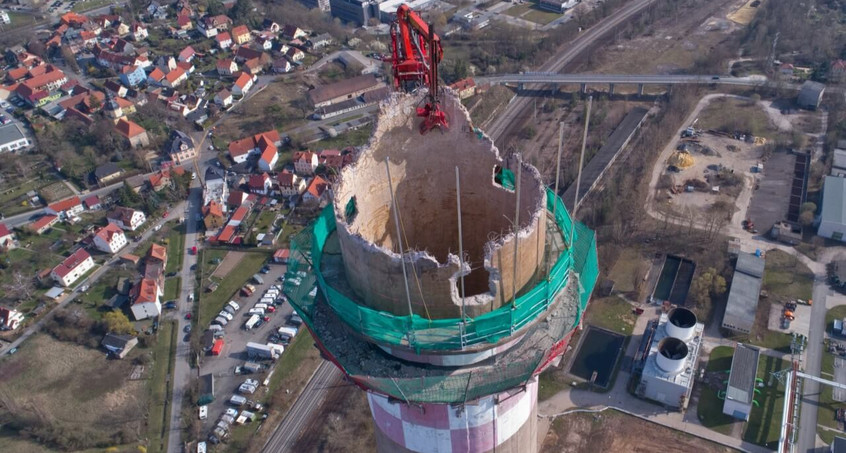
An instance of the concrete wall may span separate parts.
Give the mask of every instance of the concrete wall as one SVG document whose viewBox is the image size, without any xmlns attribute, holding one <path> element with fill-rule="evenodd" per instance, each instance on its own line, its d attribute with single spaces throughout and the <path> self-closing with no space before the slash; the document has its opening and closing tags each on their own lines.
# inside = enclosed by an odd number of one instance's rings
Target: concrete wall
<svg viewBox="0 0 846 453">
<path fill-rule="evenodd" d="M 389 158 L 391 177 L 401 220 L 404 248 L 416 250 L 412 256 L 414 269 L 407 265 L 413 310 L 417 314 L 434 318 L 458 317 L 462 303 L 459 291 L 458 225 L 455 168 L 460 172 L 463 239 L 465 254 L 465 281 L 467 314 L 474 317 L 497 308 L 511 299 L 513 290 L 522 288 L 534 274 L 544 252 L 545 228 L 537 228 L 545 215 L 545 193 L 537 170 L 524 164 L 521 177 L 520 231 L 516 241 L 510 230 L 516 208 L 516 193 L 494 183 L 495 168 L 510 168 L 517 174 L 517 160 L 503 161 L 488 137 L 479 139 L 468 125 L 467 113 L 452 95 L 445 96 L 443 106 L 452 122 L 448 131 L 433 131 L 422 137 L 417 130 L 420 119 L 415 116 L 414 111 L 422 96 L 396 95 L 382 106 L 373 137 L 354 165 L 343 170 L 340 183 L 335 191 L 336 217 L 347 279 L 363 304 L 400 315 L 408 315 L 407 304 L 385 161 Z M 353 219 L 345 219 L 343 210 L 354 196 L 358 212 Z M 517 279 L 513 278 L 514 242 L 518 244 Z"/>
<path fill-rule="evenodd" d="M 368 399 L 374 421 L 377 449 L 381 453 L 470 453 L 496 452 L 501 453 L 533 453 L 537 451 L 537 378 L 532 378 L 524 389 L 516 389 L 493 396 L 486 397 L 462 407 L 436 404 L 408 405 L 401 402 L 391 401 L 381 395 L 370 393 Z"/>
</svg>

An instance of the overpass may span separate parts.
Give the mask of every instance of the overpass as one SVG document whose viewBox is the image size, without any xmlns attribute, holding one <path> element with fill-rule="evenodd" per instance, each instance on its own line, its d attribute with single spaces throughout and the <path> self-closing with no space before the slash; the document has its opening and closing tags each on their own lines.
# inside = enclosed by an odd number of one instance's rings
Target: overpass
<svg viewBox="0 0 846 453">
<path fill-rule="evenodd" d="M 587 85 L 592 84 L 609 85 L 609 93 L 613 94 L 615 85 L 622 84 L 638 86 L 638 94 L 643 94 L 644 85 L 704 84 L 709 85 L 716 84 L 742 86 L 760 86 L 769 84 L 765 76 L 735 77 L 728 77 L 717 75 L 643 75 L 599 74 L 561 74 L 549 72 L 526 72 L 518 74 L 504 74 L 489 76 L 475 77 L 476 84 L 518 84 L 518 88 L 522 90 L 525 84 L 581 84 L 581 91 L 585 93 Z"/>
</svg>

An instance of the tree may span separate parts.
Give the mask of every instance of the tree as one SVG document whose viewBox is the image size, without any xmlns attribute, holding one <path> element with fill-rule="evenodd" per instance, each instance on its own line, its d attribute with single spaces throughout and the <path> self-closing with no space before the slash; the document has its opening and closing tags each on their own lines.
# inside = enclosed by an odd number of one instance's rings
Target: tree
<svg viewBox="0 0 846 453">
<path fill-rule="evenodd" d="M 225 8 L 223 4 L 220 0 L 209 0 L 208 5 L 208 9 L 207 11 L 209 15 L 214 16 L 220 15 L 226 12 Z"/>
<path fill-rule="evenodd" d="M 702 274 L 692 282 L 690 292 L 691 297 L 698 307 L 704 309 L 710 306 L 712 298 L 722 296 L 726 290 L 726 279 L 718 273 L 715 268 L 711 267 L 706 269 Z"/>
<path fill-rule="evenodd" d="M 799 220 L 800 224 L 807 227 L 812 225 L 814 221 L 815 217 L 814 212 L 812 211 L 805 211 L 800 213 Z"/>
<path fill-rule="evenodd" d="M 102 325 L 107 332 L 118 334 L 126 334 L 130 335 L 135 334 L 135 328 L 126 315 L 119 311 L 112 311 L 104 314 L 102 321 Z"/>
<path fill-rule="evenodd" d="M 246 22 L 250 17 L 253 11 L 253 7 L 250 0 L 237 0 L 234 6 L 230 9 L 229 15 L 233 20 L 237 21 Z"/>
<path fill-rule="evenodd" d="M 3 285 L 3 291 L 13 299 L 20 301 L 30 299 L 34 292 L 34 286 L 32 277 L 24 275 L 20 270 L 14 270 L 9 281 L 9 282 Z"/>
<path fill-rule="evenodd" d="M 136 207 L 141 203 L 142 199 L 139 194 L 132 189 L 127 181 L 125 181 L 121 188 L 118 195 L 119 203 L 120 205 L 128 207 Z"/>
</svg>

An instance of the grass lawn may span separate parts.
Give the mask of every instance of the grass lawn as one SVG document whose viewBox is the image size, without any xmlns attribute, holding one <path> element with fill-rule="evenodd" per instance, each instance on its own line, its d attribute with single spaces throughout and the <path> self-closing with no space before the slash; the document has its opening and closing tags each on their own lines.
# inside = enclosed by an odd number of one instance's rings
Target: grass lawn
<svg viewBox="0 0 846 453">
<path fill-rule="evenodd" d="M 355 130 L 349 130 L 342 133 L 333 138 L 325 138 L 319 141 L 321 147 L 325 149 L 331 149 L 335 148 L 340 149 L 350 146 L 362 146 L 367 143 L 372 133 L 374 127 L 372 123 L 362 126 Z"/>
<path fill-rule="evenodd" d="M 538 380 L 538 401 L 545 401 L 561 391 L 568 387 L 568 385 L 564 380 L 563 374 L 559 371 L 552 367 L 549 368 L 539 375 Z"/>
<path fill-rule="evenodd" d="M 256 398 L 267 405 L 269 416 L 266 422 L 266 426 L 277 426 L 295 401 L 322 360 L 318 349 L 313 346 L 313 339 L 308 330 L 303 328 L 285 351 L 280 359 L 270 380 L 267 392 Z M 256 426 L 250 424 L 234 427 L 231 432 L 231 437 L 224 451 L 238 452 L 258 449 L 249 447 L 251 442 L 253 447 L 260 447 L 263 443 L 263 438 L 272 431 L 264 429 L 259 436 L 255 435 Z M 285 390 L 290 390 L 290 394 L 286 394 Z"/>
<path fill-rule="evenodd" d="M 775 297 L 775 302 L 782 302 L 794 299 L 802 299 L 806 300 L 811 299 L 814 276 L 810 269 L 795 257 L 779 250 L 772 250 L 767 252 L 763 284 L 763 289 L 768 292 L 771 302 Z"/>
<path fill-rule="evenodd" d="M 701 390 L 697 406 L 697 415 L 702 425 L 717 432 L 728 435 L 732 430 L 732 424 L 736 422 L 735 419 L 722 413 L 723 404 L 723 400 L 719 399 L 717 391 L 709 387 L 705 386 Z M 734 351 L 734 347 L 720 346 L 713 349 L 710 355 L 706 368 L 706 372 L 720 372 L 730 369 Z M 726 379 L 728 379 L 728 374 L 726 373 Z"/>
<path fill-rule="evenodd" d="M 11 11 L 7 11 L 10 19 L 10 28 L 17 28 L 31 25 L 35 24 L 36 20 L 33 15 L 25 14 L 18 12 Z"/>
<path fill-rule="evenodd" d="M 120 278 L 125 277 L 132 279 L 137 275 L 137 270 L 132 266 L 116 266 L 107 271 L 80 299 L 83 301 L 84 307 L 92 319 L 99 320 L 106 311 L 101 306 L 117 293 L 117 284 Z"/>
<path fill-rule="evenodd" d="M 825 321 L 825 328 L 827 332 L 831 333 L 833 330 L 833 324 L 834 320 L 846 318 L 846 305 L 841 305 L 833 308 L 827 311 Z"/>
<path fill-rule="evenodd" d="M 151 376 L 149 377 L 150 401 L 148 425 L 148 440 L 147 453 L 166 451 L 169 429 L 171 390 L 168 377 L 172 372 L 178 331 L 175 322 L 161 322 L 159 329 L 157 341 L 153 351 L 154 359 Z"/>
<path fill-rule="evenodd" d="M 609 278 L 614 281 L 614 289 L 623 293 L 633 293 L 636 288 L 636 284 L 640 282 L 645 274 L 644 270 L 648 269 L 643 259 L 638 251 L 634 249 L 626 249 L 620 254 L 612 269 Z"/>
<path fill-rule="evenodd" d="M 504 14 L 514 17 L 520 17 L 525 14 L 530 10 L 532 5 L 528 3 L 522 3 L 524 4 L 519 4 L 512 7 L 506 10 Z"/>
<path fill-rule="evenodd" d="M 770 121 L 766 113 L 756 105 L 746 100 L 727 98 L 721 98 L 713 101 L 700 112 L 698 127 L 708 130 L 717 130 L 731 133 L 738 131 L 772 139 L 777 136 L 778 130 Z M 769 257 L 767 257 L 767 264 L 769 267 Z"/>
<path fill-rule="evenodd" d="M 304 229 L 301 225 L 294 225 L 285 223 L 280 234 L 278 239 L 277 244 L 282 245 L 288 245 L 291 237 L 295 236 Z"/>
<path fill-rule="evenodd" d="M 587 311 L 586 320 L 588 324 L 617 332 L 627 336 L 632 334 L 633 327 L 636 321 L 636 316 L 632 312 L 632 307 L 628 302 L 618 297 L 614 296 L 612 297 L 600 298 L 592 300 L 590 306 Z"/>
<path fill-rule="evenodd" d="M 259 215 L 254 227 L 258 233 L 268 232 L 269 228 L 273 221 L 276 217 L 277 212 L 269 210 L 263 210 Z"/>
<path fill-rule="evenodd" d="M 537 5 L 533 5 L 530 11 L 525 15 L 521 18 L 535 23 L 541 25 L 545 25 L 561 17 L 563 15 L 558 13 L 547 11 L 540 9 Z"/>
<path fill-rule="evenodd" d="M 777 447 L 780 433 L 784 393 L 784 386 L 774 379 L 773 386 L 765 385 L 755 397 L 760 406 L 753 406 L 749 421 L 746 425 L 743 437 L 744 440 L 773 450 Z M 770 373 L 784 369 L 790 366 L 788 361 L 775 358 L 769 356 L 761 355 L 759 361 L 757 377 L 763 380 L 765 384 L 769 383 Z"/>
<path fill-rule="evenodd" d="M 269 257 L 270 253 L 258 252 L 245 253 L 245 255 L 236 268 L 231 271 L 224 279 L 220 281 L 220 285 L 217 290 L 211 293 L 202 293 L 200 297 L 199 312 L 199 317 L 198 321 L 199 325 L 204 326 L 208 324 L 222 308 L 225 303 L 233 298 L 242 286 L 249 280 L 251 276 L 259 271 Z"/>
<path fill-rule="evenodd" d="M 185 244 L 184 225 L 180 225 L 174 228 L 167 234 L 168 243 L 167 247 L 168 257 L 165 272 L 179 272 L 182 266 L 184 254 L 186 253 Z"/>
<path fill-rule="evenodd" d="M 181 277 L 177 277 L 167 278 L 165 282 L 163 294 L 163 300 L 175 300 L 179 298 L 179 294 L 181 286 Z"/>
<path fill-rule="evenodd" d="M 111 0 L 83 0 L 73 5 L 72 11 L 77 12 L 81 12 L 90 10 L 104 6 L 114 2 Z"/>
</svg>

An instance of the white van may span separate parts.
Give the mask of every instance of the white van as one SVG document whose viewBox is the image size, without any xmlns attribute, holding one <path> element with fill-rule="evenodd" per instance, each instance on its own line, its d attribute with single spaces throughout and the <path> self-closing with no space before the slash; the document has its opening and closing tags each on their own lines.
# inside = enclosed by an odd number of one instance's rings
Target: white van
<svg viewBox="0 0 846 453">
<path fill-rule="evenodd" d="M 233 315 L 232 314 L 225 311 L 221 311 L 218 316 L 224 317 L 225 318 L 229 321 L 231 321 L 233 319 Z"/>
<path fill-rule="evenodd" d="M 298 331 L 297 327 L 287 326 L 283 326 L 278 329 L 278 335 L 283 338 L 290 340 L 294 338 Z"/>
<path fill-rule="evenodd" d="M 215 324 L 211 324 L 208 329 L 209 330 L 213 332 L 223 331 L 223 327 L 219 325 Z"/>
<path fill-rule="evenodd" d="M 245 397 L 237 395 L 232 395 L 228 402 L 232 405 L 238 407 L 242 406 L 246 404 L 247 400 Z"/>
<path fill-rule="evenodd" d="M 265 314 L 265 310 L 260 308 L 252 308 L 248 313 L 251 315 L 257 315 L 262 316 Z"/>
<path fill-rule="evenodd" d="M 259 303 L 254 306 L 254 308 L 256 308 L 266 310 L 267 310 L 268 306 L 266 303 Z"/>
<path fill-rule="evenodd" d="M 228 324 L 229 320 L 223 317 L 219 316 L 214 319 L 213 323 L 218 324 L 222 326 L 226 326 Z"/>
<path fill-rule="evenodd" d="M 203 420 L 207 419 L 208 415 L 208 405 L 204 405 L 199 407 L 199 420 Z"/>
<path fill-rule="evenodd" d="M 233 301 L 230 301 L 226 304 L 231 307 L 236 311 L 237 311 L 240 309 L 240 305 Z"/>
</svg>

